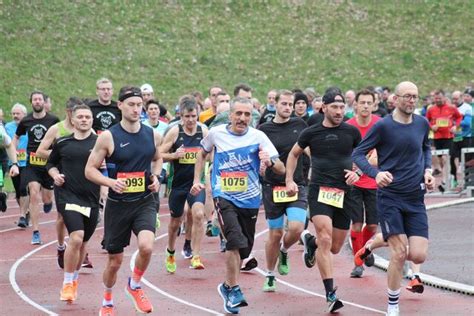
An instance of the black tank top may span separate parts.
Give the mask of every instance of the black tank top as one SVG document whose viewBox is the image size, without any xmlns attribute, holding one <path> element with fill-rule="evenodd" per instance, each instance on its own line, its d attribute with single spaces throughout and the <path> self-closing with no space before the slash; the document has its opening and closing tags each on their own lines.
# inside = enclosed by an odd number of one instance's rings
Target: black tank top
<svg viewBox="0 0 474 316">
<path fill-rule="evenodd" d="M 203 137 L 201 126 L 198 125 L 195 135 L 190 136 L 185 133 L 181 124 L 179 124 L 179 132 L 178 137 L 172 148 L 173 152 L 183 145 L 186 152 L 184 157 L 176 160 L 172 160 L 173 174 L 173 178 L 171 186 L 172 189 L 184 189 L 189 190 L 193 184 L 194 174 L 194 170 L 197 154 L 200 148 L 200 143 Z"/>
<path fill-rule="evenodd" d="M 144 197 L 150 193 L 148 187 L 151 183 L 150 177 L 151 173 L 151 162 L 155 154 L 156 149 L 155 147 L 153 129 L 145 125 L 141 124 L 140 129 L 137 133 L 130 133 L 124 130 L 120 123 L 113 126 L 109 129 L 112 135 L 114 143 L 114 151 L 107 161 L 109 177 L 114 179 L 121 178 L 127 183 L 127 188 L 121 195 L 109 188 L 109 198 L 116 200 L 130 201 Z"/>
</svg>

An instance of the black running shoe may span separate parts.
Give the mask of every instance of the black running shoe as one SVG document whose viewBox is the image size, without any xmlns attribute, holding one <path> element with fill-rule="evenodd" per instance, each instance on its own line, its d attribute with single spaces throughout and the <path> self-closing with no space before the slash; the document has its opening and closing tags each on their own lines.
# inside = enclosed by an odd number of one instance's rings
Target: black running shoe
<svg viewBox="0 0 474 316">
<path fill-rule="evenodd" d="M 58 266 L 62 269 L 64 269 L 64 256 L 66 248 L 66 246 L 65 245 L 64 249 L 60 250 L 59 248 L 57 251 L 57 260 Z"/>
<path fill-rule="evenodd" d="M 365 258 L 364 262 L 367 267 L 371 267 L 372 266 L 375 264 L 375 259 L 373 254 L 372 253 L 370 254 Z"/>
<path fill-rule="evenodd" d="M 258 265 L 258 261 L 254 257 L 250 259 L 244 264 L 246 265 L 239 270 L 244 271 L 250 271 L 257 267 Z"/>
<path fill-rule="evenodd" d="M 7 194 L 4 192 L 0 192 L 0 211 L 2 212 L 6 212 L 7 208 Z"/>
<path fill-rule="evenodd" d="M 301 233 L 301 238 L 303 242 L 304 248 L 303 258 L 306 266 L 309 268 L 311 268 L 315 265 L 316 261 L 315 255 L 316 249 L 313 245 L 309 245 L 311 239 L 316 238 L 310 234 L 309 231 L 306 230 Z"/>
</svg>

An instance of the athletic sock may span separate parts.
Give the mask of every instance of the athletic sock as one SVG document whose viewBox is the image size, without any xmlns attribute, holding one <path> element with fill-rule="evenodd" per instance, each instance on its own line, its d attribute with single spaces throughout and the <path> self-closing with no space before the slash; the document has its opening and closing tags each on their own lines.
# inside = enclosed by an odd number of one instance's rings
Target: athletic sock
<svg viewBox="0 0 474 316">
<path fill-rule="evenodd" d="M 184 244 L 186 245 L 190 245 L 191 244 L 191 240 L 185 239 L 185 243 Z"/>
<path fill-rule="evenodd" d="M 73 281 L 77 281 L 79 276 L 79 270 L 75 270 L 73 274 Z"/>
<path fill-rule="evenodd" d="M 401 289 L 395 290 L 387 289 L 388 299 L 388 310 L 395 308 L 397 308 L 399 302 L 400 290 Z"/>
<path fill-rule="evenodd" d="M 280 250 L 281 252 L 286 253 L 288 252 L 288 249 L 284 247 L 283 243 L 281 243 Z"/>
<path fill-rule="evenodd" d="M 329 295 L 329 292 L 330 294 L 333 290 L 333 278 L 329 278 L 331 279 L 323 279 L 323 283 L 325 288 L 326 294 L 326 299 Z"/>
<path fill-rule="evenodd" d="M 63 243 L 61 246 L 58 242 L 57 249 L 59 251 L 64 251 L 66 247 L 67 246 Z"/>
<path fill-rule="evenodd" d="M 365 225 L 362 231 L 363 236 L 363 240 L 362 245 L 365 245 L 369 239 L 370 240 L 375 234 L 375 232 L 374 232 L 368 228 L 368 225 Z"/>
<path fill-rule="evenodd" d="M 272 276 L 274 276 L 274 271 L 272 270 L 270 271 L 269 269 L 266 274 L 267 277 Z"/>
<path fill-rule="evenodd" d="M 113 305 L 112 290 L 112 288 L 109 288 L 104 285 L 104 293 L 102 305 L 105 306 L 109 305 Z"/>
<path fill-rule="evenodd" d="M 363 234 L 362 232 L 358 232 L 351 230 L 351 237 L 353 254 L 355 255 L 359 249 L 360 250 L 363 246 L 364 244 L 363 241 Z"/>
<path fill-rule="evenodd" d="M 134 290 L 140 287 L 141 287 L 140 281 L 144 273 L 144 271 L 142 271 L 136 267 L 134 267 L 134 268 L 131 279 L 130 280 L 130 287 Z"/>
<path fill-rule="evenodd" d="M 371 254 L 371 250 L 370 250 L 367 248 L 366 247 L 364 253 L 359 257 L 362 259 L 364 259 Z"/>
<path fill-rule="evenodd" d="M 174 255 L 175 254 L 175 250 L 172 251 L 167 248 L 167 252 L 171 255 Z"/>
<path fill-rule="evenodd" d="M 64 277 L 63 284 L 72 284 L 73 281 L 74 273 L 64 272 Z"/>
</svg>

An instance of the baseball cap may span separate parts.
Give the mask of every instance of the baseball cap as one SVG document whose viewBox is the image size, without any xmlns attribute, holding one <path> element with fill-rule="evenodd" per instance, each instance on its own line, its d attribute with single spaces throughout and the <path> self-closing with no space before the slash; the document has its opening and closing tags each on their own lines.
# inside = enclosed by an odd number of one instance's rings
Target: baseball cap
<svg viewBox="0 0 474 316">
<path fill-rule="evenodd" d="M 152 93 L 154 92 L 152 86 L 150 84 L 146 83 L 144 84 L 140 87 L 142 93 L 149 92 L 147 93 Z"/>
<path fill-rule="evenodd" d="M 465 90 L 464 93 L 464 94 L 468 94 L 472 97 L 474 98 L 474 89 L 471 89 L 469 88 Z"/>
<path fill-rule="evenodd" d="M 322 99 L 323 104 L 328 104 L 336 102 L 335 98 L 338 96 L 342 97 L 342 101 L 336 100 L 343 103 L 345 103 L 345 99 L 341 92 L 336 89 L 328 89 L 324 95 Z"/>
</svg>

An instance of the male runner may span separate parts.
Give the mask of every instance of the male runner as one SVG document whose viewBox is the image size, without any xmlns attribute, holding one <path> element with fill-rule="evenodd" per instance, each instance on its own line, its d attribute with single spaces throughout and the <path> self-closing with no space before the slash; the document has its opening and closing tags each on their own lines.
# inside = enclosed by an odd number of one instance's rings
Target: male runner
<svg viewBox="0 0 474 316">
<path fill-rule="evenodd" d="M 44 159 L 48 159 L 51 152 L 51 147 L 56 140 L 71 134 L 74 133 L 72 119 L 72 110 L 76 105 L 83 104 L 82 100 L 76 97 L 70 97 L 66 103 L 66 118 L 63 120 L 50 127 L 40 144 L 36 152 L 37 156 Z M 66 247 L 66 243 L 64 242 L 65 234 L 64 230 L 65 226 L 61 212 L 57 212 L 56 227 L 57 238 L 58 242 L 57 247 L 57 259 L 58 265 L 62 270 L 64 267 L 64 255 Z M 54 198 L 57 198 L 56 193 Z M 57 200 L 55 205 L 58 205 Z"/>
<path fill-rule="evenodd" d="M 19 171 L 18 175 L 11 178 L 15 190 L 17 202 L 20 208 L 20 217 L 17 225 L 22 228 L 28 227 L 29 223 L 29 213 L 27 212 L 28 206 L 28 196 L 26 188 L 26 184 L 21 185 L 21 178 L 26 166 L 26 150 L 28 142 L 28 138 L 26 134 L 19 138 L 18 145 L 16 149 L 17 155 L 16 153 Z M 27 114 L 26 106 L 17 103 L 11 108 L 11 113 L 13 120 L 5 125 L 6 130 L 11 139 L 13 139 L 19 123 Z"/>
<path fill-rule="evenodd" d="M 260 168 L 269 167 L 279 174 L 283 174 L 285 170 L 283 163 L 278 159 L 278 152 L 265 134 L 249 126 L 253 107 L 251 100 L 244 98 L 238 97 L 232 100 L 230 108 L 230 117 L 231 123 L 227 125 L 220 125 L 210 130 L 208 135 L 201 142 L 202 147 L 198 153 L 194 174 L 194 181 L 190 192 L 194 195 L 199 194 L 205 187 L 200 178 L 206 156 L 214 150 L 213 168 L 211 176 L 213 196 L 224 236 L 227 240 L 226 249 L 226 281 L 218 285 L 218 293 L 223 299 L 226 312 L 235 314 L 239 313 L 240 307 L 248 305 L 242 293 L 238 283 L 241 263 L 241 259 L 248 257 L 253 246 L 256 222 L 260 203 L 259 172 Z"/>
<path fill-rule="evenodd" d="M 50 212 L 52 205 L 52 197 L 53 181 L 49 176 L 45 167 L 47 160 L 36 156 L 36 152 L 42 139 L 43 139 L 48 129 L 59 121 L 57 117 L 46 112 L 44 108 L 44 96 L 42 92 L 38 91 L 33 91 L 30 96 L 30 101 L 32 106 L 33 112 L 25 117 L 18 125 L 13 142 L 14 148 L 18 148 L 18 145 L 20 136 L 27 134 L 28 136 L 27 154 L 28 158 L 24 174 L 21 180 L 27 186 L 30 197 L 30 209 L 33 232 L 31 244 L 38 245 L 42 243 L 39 228 L 39 205 L 41 198 L 41 187 L 44 191 L 43 195 L 44 209 L 45 213 Z"/>
<path fill-rule="evenodd" d="M 406 81 L 398 84 L 395 90 L 395 104 L 396 108 L 393 113 L 374 125 L 352 155 L 355 163 L 366 174 L 375 179 L 379 188 L 377 192 L 377 207 L 379 214 L 379 220 L 384 240 L 388 242 L 391 254 L 390 263 L 388 269 L 388 302 L 387 315 L 399 315 L 399 299 L 401 282 L 405 260 L 410 260 L 417 264 L 423 263 L 426 258 L 428 247 L 428 222 L 424 199 L 426 189 L 432 190 L 434 186 L 434 180 L 431 169 L 431 152 L 428 137 L 430 126 L 427 120 L 420 116 L 413 114 L 419 97 L 417 87 L 414 83 Z M 378 151 L 378 168 L 371 166 L 366 157 L 367 153 L 374 148 Z"/>
<path fill-rule="evenodd" d="M 56 204 L 58 211 L 62 215 L 61 220 L 65 225 L 69 234 L 69 244 L 65 252 L 63 263 L 64 271 L 63 287 L 60 293 L 60 300 L 71 302 L 77 298 L 77 290 L 79 271 L 85 256 L 87 243 L 94 232 L 97 224 L 100 191 L 100 187 L 85 178 L 84 170 L 91 151 L 95 144 L 97 137 L 92 130 L 92 113 L 89 107 L 85 105 L 76 98 L 70 98 L 68 103 L 78 103 L 71 111 L 72 124 L 74 128 L 72 135 L 60 137 L 54 145 L 52 151 L 48 154 L 49 158 L 46 167 L 50 176 L 54 179 Z"/>
<path fill-rule="evenodd" d="M 156 209 L 154 197 L 151 193 L 158 191 L 159 187 L 158 175 L 161 171 L 162 160 L 158 148 L 161 138 L 158 132 L 140 123 L 140 115 L 142 111 L 143 101 L 140 88 L 131 86 L 125 86 L 120 89 L 118 106 L 122 114 L 122 120 L 107 131 L 101 133 L 91 154 L 85 170 L 86 178 L 97 184 L 110 187 L 105 210 L 105 226 L 104 245 L 109 254 L 103 277 L 105 290 L 100 315 L 114 315 L 114 308 L 112 294 L 112 288 L 116 282 L 117 274 L 123 260 L 123 250 L 129 244 L 132 231 L 138 237 L 138 253 L 132 275 L 129 279 L 125 290 L 138 312 L 149 313 L 154 309 L 142 289 L 140 281 L 150 261 L 155 237 Z M 99 169 L 105 157 L 107 158 L 109 177 L 104 176 Z"/>
<path fill-rule="evenodd" d="M 201 141 L 208 133 L 207 129 L 197 125 L 198 114 L 197 113 L 198 108 L 196 103 L 192 98 L 180 104 L 180 111 L 182 124 L 175 125 L 166 133 L 161 149 L 161 153 L 164 161 L 170 161 L 173 175 L 169 197 L 169 203 L 171 218 L 168 228 L 168 243 L 166 251 L 166 268 L 169 273 L 174 273 L 176 270 L 175 253 L 175 246 L 177 235 L 183 216 L 185 203 L 187 202 L 189 206 L 189 210 L 192 214 L 192 227 L 188 226 L 186 230 L 191 229 L 191 240 L 185 240 L 185 243 L 189 243 L 192 250 L 190 267 L 194 269 L 204 269 L 200 254 L 202 238 L 204 234 L 204 210 L 205 192 L 201 191 L 197 196 L 190 195 L 190 190 L 192 186 L 194 177 L 194 168 Z M 186 258 L 190 258 L 189 254 L 183 253 Z"/>
<path fill-rule="evenodd" d="M 327 311 L 334 312 L 344 306 L 337 297 L 333 279 L 333 271 L 332 254 L 338 254 L 343 245 L 350 226 L 350 215 L 348 207 L 348 199 L 350 199 L 350 186 L 359 180 L 359 176 L 352 169 L 352 162 L 351 157 L 352 151 L 360 141 L 361 137 L 359 131 L 354 127 L 343 122 L 345 105 L 342 93 L 337 89 L 328 89 L 323 98 L 323 105 L 324 119 L 322 124 L 314 125 L 302 132 L 288 156 L 287 163 L 286 184 L 289 196 L 299 193 L 299 189 L 294 180 L 294 174 L 298 158 L 306 147 L 310 148 L 312 163 L 311 181 L 309 186 L 308 197 L 310 216 L 315 228 L 317 239 L 307 231 L 303 231 L 301 235 L 305 248 L 304 255 L 306 267 L 313 267 L 316 260 L 325 289 L 328 306 Z"/>
<path fill-rule="evenodd" d="M 352 190 L 352 199 L 349 200 L 349 204 L 352 223 L 351 228 L 351 237 L 353 254 L 355 255 L 377 231 L 378 222 L 377 218 L 376 199 L 376 194 L 377 186 L 376 181 L 366 175 L 362 175 L 359 181 L 356 182 Z M 379 116 L 375 115 L 371 113 L 375 99 L 374 93 L 366 88 L 357 93 L 355 99 L 355 115 L 345 123 L 355 126 L 359 131 L 363 138 L 366 134 L 375 123 L 380 120 Z M 362 277 L 364 269 L 362 265 L 356 265 L 350 275 L 353 279 Z M 371 164 L 376 166 L 376 151 L 372 152 Z M 372 262 L 368 262 L 369 267 Z M 363 227 L 364 221 L 366 225 Z"/>
<path fill-rule="evenodd" d="M 266 170 L 262 183 L 263 202 L 267 221 L 269 228 L 269 236 L 265 246 L 267 274 L 264 284 L 263 291 L 268 292 L 274 292 L 276 288 L 274 270 L 278 259 L 278 272 L 282 275 L 287 275 L 289 271 L 289 264 L 288 249 L 297 242 L 304 227 L 306 219 L 307 199 L 303 169 L 303 160 L 299 159 L 295 176 L 295 181 L 299 187 L 298 195 L 291 197 L 286 196 L 285 176 L 276 174 L 270 169 Z M 287 90 L 283 90 L 276 93 L 275 115 L 272 120 L 261 125 L 259 129 L 265 133 L 275 146 L 280 156 L 280 160 L 285 163 L 289 152 L 298 139 L 299 134 L 308 126 L 305 122 L 299 118 L 291 117 L 293 108 L 293 93 Z M 288 220 L 288 230 L 284 234 L 285 216 Z"/>
</svg>

